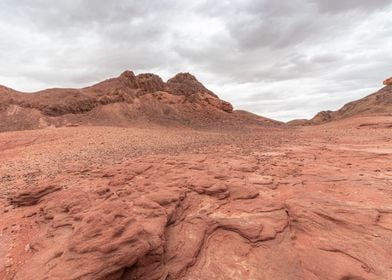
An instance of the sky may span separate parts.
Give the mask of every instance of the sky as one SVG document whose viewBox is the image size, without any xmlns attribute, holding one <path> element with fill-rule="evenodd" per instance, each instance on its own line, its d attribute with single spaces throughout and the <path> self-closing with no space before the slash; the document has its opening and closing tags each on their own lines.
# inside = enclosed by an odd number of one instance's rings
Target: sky
<svg viewBox="0 0 392 280">
<path fill-rule="evenodd" d="M 236 109 L 244 109 L 260 115 L 284 121 L 300 118 L 309 118 L 322 110 L 336 110 L 346 103 L 365 96 L 380 88 L 384 79 L 392 75 L 392 0 L 234 0 L 230 1 L 184 0 L 119 0 L 115 1 L 101 0 L 0 0 L 0 84 L 22 91 L 30 92 L 51 87 L 83 87 L 108 78 L 117 76 L 125 70 L 132 70 L 136 73 L 153 72 L 166 80 L 180 72 L 191 72 L 207 87 L 224 99 L 232 103 Z"/>
</svg>

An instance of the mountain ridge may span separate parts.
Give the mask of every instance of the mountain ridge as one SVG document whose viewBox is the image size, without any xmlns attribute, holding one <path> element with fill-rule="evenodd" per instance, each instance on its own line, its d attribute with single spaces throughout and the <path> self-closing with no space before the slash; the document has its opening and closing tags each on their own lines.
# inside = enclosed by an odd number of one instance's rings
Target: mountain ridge
<svg viewBox="0 0 392 280">
<path fill-rule="evenodd" d="M 131 71 L 127 70 L 117 77 L 108 79 L 90 86 L 77 89 L 69 88 L 52 88 L 30 93 L 24 93 L 2 86 L 0 88 L 0 131 L 19 130 L 80 125 L 108 125 L 121 126 L 138 125 L 143 126 L 148 124 L 189 126 L 198 128 L 219 127 L 224 126 L 229 127 L 231 121 L 234 127 L 244 123 L 259 125 L 272 125 L 280 123 L 260 116 L 253 117 L 234 111 L 230 103 L 220 99 L 217 95 L 208 89 L 190 73 L 179 73 L 165 83 L 157 74 L 145 73 L 136 75 Z"/>
</svg>

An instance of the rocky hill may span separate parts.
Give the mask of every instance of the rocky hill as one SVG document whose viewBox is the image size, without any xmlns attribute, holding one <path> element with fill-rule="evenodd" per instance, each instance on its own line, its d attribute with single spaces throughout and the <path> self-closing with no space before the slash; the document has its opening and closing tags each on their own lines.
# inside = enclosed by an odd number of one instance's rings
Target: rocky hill
<svg viewBox="0 0 392 280">
<path fill-rule="evenodd" d="M 310 120 L 295 120 L 288 123 L 294 125 L 305 125 L 318 124 L 325 123 L 331 121 L 338 120 L 350 117 L 359 116 L 375 115 L 384 114 L 392 114 L 392 78 L 388 78 L 384 82 L 385 87 L 374 93 L 359 100 L 354 101 L 346 104 L 340 109 L 336 111 L 322 111 L 317 114 Z"/>
<path fill-rule="evenodd" d="M 206 88 L 192 75 L 188 73 L 180 73 L 165 82 L 157 75 L 148 73 L 136 75 L 131 71 L 126 71 L 118 77 L 109 79 L 89 87 L 79 89 L 61 88 L 48 89 L 30 94 L 19 92 L 3 86 L 0 87 L 0 131 L 35 129 L 39 128 L 84 125 L 110 125 L 121 126 L 138 125 L 142 126 L 151 125 L 190 126 L 198 128 L 233 126 L 237 123 L 260 124 L 264 125 L 279 123 L 268 119 L 247 115 L 234 111 L 231 104 L 218 98 L 214 93 Z"/>
</svg>

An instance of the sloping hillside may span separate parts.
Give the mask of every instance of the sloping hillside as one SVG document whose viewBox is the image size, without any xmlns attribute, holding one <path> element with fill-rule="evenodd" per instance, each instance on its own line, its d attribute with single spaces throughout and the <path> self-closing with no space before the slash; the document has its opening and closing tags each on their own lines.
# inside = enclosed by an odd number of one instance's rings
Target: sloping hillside
<svg viewBox="0 0 392 280">
<path fill-rule="evenodd" d="M 306 125 L 326 123 L 327 122 L 357 116 L 375 115 L 386 114 L 392 114 L 392 78 L 391 78 L 384 81 L 385 87 L 374 93 L 361 99 L 345 104 L 342 108 L 336 111 L 322 111 L 317 114 L 310 120 L 294 120 L 288 123 L 294 125 Z"/>
</svg>

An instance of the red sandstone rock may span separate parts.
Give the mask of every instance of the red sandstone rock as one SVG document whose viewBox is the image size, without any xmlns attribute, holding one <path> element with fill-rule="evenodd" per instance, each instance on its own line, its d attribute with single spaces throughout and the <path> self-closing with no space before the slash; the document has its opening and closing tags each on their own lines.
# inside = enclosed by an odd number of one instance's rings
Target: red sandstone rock
<svg viewBox="0 0 392 280">
<path fill-rule="evenodd" d="M 387 86 L 388 86 L 392 85 L 392 77 L 390 78 L 389 78 L 385 80 L 384 80 L 383 84 Z"/>
<path fill-rule="evenodd" d="M 166 86 L 165 84 L 159 76 L 152 74 L 148 73 L 150 74 L 139 74 L 137 77 L 137 81 L 138 87 L 144 91 L 149 93 L 153 93 L 159 91 L 165 91 Z"/>
<path fill-rule="evenodd" d="M 24 191 L 13 195 L 9 197 L 9 198 L 11 205 L 13 205 L 17 207 L 25 206 L 29 206 L 37 204 L 43 197 L 53 192 L 61 190 L 61 187 L 56 185 L 48 185 L 46 186 L 44 185 L 29 191 Z"/>
<path fill-rule="evenodd" d="M 388 126 L 359 126 L 363 123 L 392 123 L 391 117 L 366 117 L 325 124 L 323 129 L 308 127 L 295 130 L 295 134 L 288 128 L 254 130 L 233 135 L 227 132 L 214 133 L 166 129 L 154 129 L 79 127 L 4 133 L 0 134 L 0 195 L 1 212 L 0 227 L 2 234 L 0 261 L 0 278 L 9 279 L 271 279 L 389 279 L 392 275 L 389 265 L 391 256 L 392 220 L 391 198 L 387 195 L 392 173 L 391 142 L 387 138 Z M 194 150 L 205 148 L 201 154 L 188 153 L 183 144 Z M 286 144 L 278 144 L 281 138 L 287 139 Z M 51 162 L 66 164 L 63 168 Z M 168 146 L 174 149 L 156 150 Z M 137 150 L 129 154 L 133 146 Z"/>
<path fill-rule="evenodd" d="M 203 86 L 196 78 L 196 77 L 189 73 L 179 73 L 174 77 L 168 80 L 167 83 L 169 90 L 174 94 L 179 95 L 183 95 L 188 96 L 197 93 L 206 93 L 215 97 L 217 97 L 215 94 Z"/>
<path fill-rule="evenodd" d="M 253 115 L 234 112 L 231 104 L 218 98 L 215 94 L 206 88 L 191 74 L 179 74 L 165 83 L 159 76 L 152 74 L 140 74 L 136 76 L 132 71 L 126 71 L 118 77 L 106 80 L 95 85 L 80 89 L 49 89 L 30 94 L 18 92 L 4 87 L 0 87 L 0 131 L 19 130 L 81 125 L 132 126 L 160 125 L 165 126 L 178 126 L 198 128 L 214 128 L 242 126 L 243 121 L 252 125 L 269 126 L 275 126 L 281 123 Z"/>
</svg>

